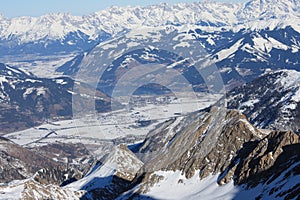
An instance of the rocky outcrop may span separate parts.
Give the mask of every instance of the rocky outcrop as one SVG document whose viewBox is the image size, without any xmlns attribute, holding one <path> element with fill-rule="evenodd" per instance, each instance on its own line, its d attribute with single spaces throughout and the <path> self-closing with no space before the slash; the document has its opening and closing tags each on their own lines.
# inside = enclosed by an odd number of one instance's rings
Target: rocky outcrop
<svg viewBox="0 0 300 200">
<path fill-rule="evenodd" d="M 148 174 L 158 170 L 173 171 L 180 170 L 188 178 L 194 176 L 196 170 L 200 170 L 199 178 L 203 179 L 210 174 L 216 174 L 224 170 L 230 165 L 230 161 L 234 158 L 246 142 L 259 140 L 264 135 L 260 131 L 251 125 L 247 120 L 245 116 L 238 112 L 233 110 L 228 110 L 216 107 L 213 107 L 203 112 L 197 112 L 179 121 L 168 122 L 167 128 L 162 129 L 159 127 L 148 137 L 140 148 L 139 153 L 140 158 L 146 163 L 143 169 L 145 180 L 143 180 L 147 185 L 149 180 L 149 185 L 153 184 Z M 159 143 L 154 142 L 159 140 Z M 162 127 L 166 126 L 164 123 Z"/>
<path fill-rule="evenodd" d="M 105 156 L 93 166 L 91 168 L 87 175 L 80 180 L 65 187 L 69 188 L 82 189 L 88 191 L 81 199 L 114 199 L 124 192 L 128 190 L 138 171 L 144 165 L 126 146 L 121 144 L 111 151 L 111 153 Z"/>
<path fill-rule="evenodd" d="M 117 168 L 117 172 L 116 170 L 115 176 L 127 181 L 132 181 L 135 177 L 138 170 L 142 167 L 143 163 L 124 145 L 123 146 L 122 144 L 118 146 L 118 150 L 116 151 L 119 151 L 118 156 L 116 159 L 118 167 Z"/>
<path fill-rule="evenodd" d="M 44 185 L 52 184 L 57 186 L 64 185 L 71 182 L 75 181 L 79 179 L 83 176 L 82 172 L 78 171 L 77 169 L 71 168 L 67 168 L 59 166 L 57 167 L 49 167 L 38 170 L 34 176 L 34 180 Z"/>
<path fill-rule="evenodd" d="M 287 169 L 300 158 L 299 152 L 300 142 L 298 135 L 290 131 L 283 132 L 281 131 L 274 131 L 259 141 L 246 143 L 243 148 L 239 151 L 238 155 L 232 160 L 231 164 L 220 177 L 219 184 L 225 183 L 228 178 L 233 178 L 236 184 L 240 185 L 243 184 L 253 187 L 260 183 L 265 182 L 273 175 L 273 179 Z"/>
<path fill-rule="evenodd" d="M 84 191 L 73 191 L 61 188 L 57 186 L 53 185 L 48 185 L 46 186 L 33 181 L 29 181 L 24 184 L 24 189 L 22 193 L 22 199 L 26 200 L 27 199 L 80 199 L 81 195 L 82 197 L 84 193 Z"/>
<path fill-rule="evenodd" d="M 63 200 L 68 199 L 79 200 L 85 193 L 85 191 L 73 191 L 68 189 L 62 188 L 58 186 L 50 184 L 48 185 L 44 185 L 40 183 L 30 179 L 20 182 L 16 182 L 12 185 L 1 185 L 0 188 L 0 198 L 3 199 L 15 199 L 30 200 L 51 199 Z"/>
<path fill-rule="evenodd" d="M 295 183 L 288 181 L 290 177 L 300 175 L 299 166 L 299 151 L 300 143 L 298 135 L 290 131 L 272 131 L 267 135 L 263 133 L 250 124 L 245 116 L 237 111 L 213 107 L 204 111 L 192 114 L 185 118 L 180 118 L 172 120 L 156 128 L 147 138 L 142 144 L 139 150 L 139 156 L 145 163 L 143 169 L 136 178 L 133 185 L 137 186 L 132 194 L 125 197 L 138 198 L 140 194 L 147 194 L 152 187 L 167 178 L 163 176 L 159 175 L 158 171 L 181 171 L 187 180 L 197 174 L 201 180 L 211 175 L 218 175 L 217 184 L 223 185 L 233 181 L 237 187 L 242 186 L 250 189 L 262 184 L 264 189 L 257 192 L 257 198 L 261 198 L 265 195 L 272 195 L 285 198 L 299 196 L 299 186 Z M 292 185 L 289 189 L 284 189 L 288 184 Z M 178 185 L 183 181 L 178 178 Z M 286 181 L 280 180 L 284 177 Z"/>
<path fill-rule="evenodd" d="M 69 156 L 70 160 L 75 160 L 83 156 L 81 153 L 85 153 L 85 156 L 89 156 L 89 152 L 80 144 L 68 144 L 64 149 L 64 145 L 60 143 L 31 148 L 25 148 L 12 142 L 6 138 L 0 137 L 0 180 L 2 184 L 0 186 L 0 199 L 5 199 L 9 197 L 9 194 L 14 194 L 13 199 L 18 199 L 18 195 L 20 199 L 78 199 L 83 196 L 84 196 L 85 192 L 80 190 L 75 191 L 59 187 L 75 181 L 81 179 L 85 172 L 82 168 L 71 163 L 59 161 L 52 156 L 55 154 L 62 157 Z M 79 152 L 75 152 L 78 147 Z M 46 151 L 53 150 L 52 153 Z"/>
</svg>

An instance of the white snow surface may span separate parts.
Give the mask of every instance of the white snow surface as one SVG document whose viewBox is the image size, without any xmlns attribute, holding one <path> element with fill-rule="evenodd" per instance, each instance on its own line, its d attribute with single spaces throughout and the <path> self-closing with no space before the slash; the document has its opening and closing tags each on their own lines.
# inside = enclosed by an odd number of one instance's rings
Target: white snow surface
<svg viewBox="0 0 300 200">
<path fill-rule="evenodd" d="M 16 200 L 21 199 L 21 194 L 24 189 L 24 183 L 28 180 L 19 180 L 11 182 L 6 185 L 0 184 L 0 199 L 12 200 Z"/>
<path fill-rule="evenodd" d="M 204 179 L 200 180 L 198 170 L 193 177 L 189 179 L 187 179 L 182 175 L 180 171 L 172 172 L 174 171 L 158 171 L 153 174 L 164 177 L 163 180 L 156 183 L 152 186 L 146 194 L 142 194 L 145 198 L 150 197 L 155 199 L 174 200 L 181 200 L 185 199 L 194 200 L 204 199 L 209 200 L 221 199 L 225 200 L 228 199 L 232 199 L 238 191 L 238 188 L 235 188 L 232 181 L 226 185 L 220 186 L 217 183 L 218 174 L 214 175 L 210 175 Z M 132 191 L 136 191 L 138 188 L 138 186 L 117 199 L 121 200 L 125 200 Z"/>
<path fill-rule="evenodd" d="M 27 54 L 29 55 L 15 56 L 7 56 L 2 58 L 2 62 L 3 62 L 10 66 L 18 66 L 18 69 L 24 69 L 23 72 L 26 73 L 27 71 L 32 73 L 37 76 L 43 78 L 51 78 L 58 77 L 62 76 L 62 73 L 59 73 L 55 71 L 56 69 L 72 59 L 76 56 L 75 54 L 59 55 L 52 55 L 46 56 L 38 55 L 32 54 L 34 55 Z"/>
<path fill-rule="evenodd" d="M 228 57 L 235 53 L 239 48 L 240 50 L 242 39 L 239 40 L 239 41 L 234 44 L 234 45 L 227 49 L 223 49 L 219 52 L 217 53 L 218 59 L 219 60 L 223 60 Z"/>
<path fill-rule="evenodd" d="M 280 78 L 276 83 L 280 83 L 284 88 L 294 87 L 295 86 L 299 86 L 300 78 L 300 72 L 299 72 L 295 70 L 279 70 L 287 73 L 287 76 L 285 77 Z"/>
<path fill-rule="evenodd" d="M 277 80 L 276 84 L 280 84 L 285 90 L 288 90 L 293 91 L 287 95 L 287 98 L 291 99 L 291 100 L 296 102 L 300 102 L 300 72 L 293 70 L 281 70 L 287 73 L 287 76 L 285 77 L 281 77 L 281 78 Z M 294 109 L 296 108 L 296 104 L 291 104 L 286 108 Z M 285 100 L 284 98 L 283 100 Z"/>
<path fill-rule="evenodd" d="M 156 184 L 152 187 L 147 195 L 154 198 L 163 199 L 185 199 L 196 200 L 206 197 L 204 198 L 208 200 L 219 199 L 232 199 L 236 191 L 234 187 L 232 182 L 223 186 L 219 186 L 217 183 L 217 179 L 218 175 L 211 175 L 204 179 L 200 180 L 198 173 L 190 179 L 186 179 L 180 174 L 182 173 L 178 171 L 174 173 L 172 172 L 167 172 L 159 171 L 156 175 L 161 175 L 165 177 L 163 181 Z M 183 180 L 183 183 L 178 183 L 179 178 Z"/>
<path fill-rule="evenodd" d="M 299 182 L 299 176 L 287 175 L 289 172 L 299 164 L 299 162 L 294 164 L 273 181 L 269 184 L 260 184 L 253 188 L 246 188 L 245 185 L 238 186 L 233 184 L 233 180 L 226 184 L 221 186 L 216 183 L 220 174 L 211 174 L 207 177 L 201 180 L 199 177 L 199 171 L 196 171 L 194 177 L 187 179 L 183 176 L 181 171 L 157 171 L 153 173 L 159 176 L 163 176 L 163 180 L 160 181 L 151 186 L 147 192 L 142 194 L 139 199 L 150 199 L 149 198 L 168 200 L 181 200 L 186 199 L 193 200 L 197 200 L 201 199 L 210 200 L 220 199 L 221 200 L 244 199 L 254 199 L 262 194 L 260 198 L 265 200 L 272 199 L 285 199 L 282 197 L 278 197 L 279 193 L 283 191 L 287 191 Z M 123 194 L 118 200 L 124 200 L 128 198 L 132 192 L 137 192 L 141 184 L 131 190 Z M 269 195 L 271 190 L 274 190 L 271 195 Z M 277 188 L 277 190 L 273 189 Z"/>
</svg>

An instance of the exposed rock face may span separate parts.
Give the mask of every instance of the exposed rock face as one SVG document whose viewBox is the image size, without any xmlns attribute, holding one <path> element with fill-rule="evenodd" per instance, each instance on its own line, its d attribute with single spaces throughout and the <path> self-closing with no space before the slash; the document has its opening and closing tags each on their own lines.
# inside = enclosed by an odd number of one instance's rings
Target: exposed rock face
<svg viewBox="0 0 300 200">
<path fill-rule="evenodd" d="M 219 183 L 225 182 L 223 181 L 229 177 L 234 178 L 235 184 L 246 184 L 253 187 L 262 182 L 266 182 L 271 176 L 275 177 L 288 168 L 295 162 L 291 162 L 299 159 L 299 147 L 300 143 L 299 136 L 294 133 L 289 131 L 285 132 L 278 131 L 274 131 L 262 139 L 258 141 L 250 143 L 245 144 L 244 148 L 240 150 L 238 156 L 232 160 L 231 164 L 220 177 L 224 176 L 224 178 L 221 178 Z M 234 174 L 234 177 L 231 175 Z"/>
<path fill-rule="evenodd" d="M 178 122 L 174 121 L 170 125 L 163 124 L 162 127 L 168 126 L 162 130 L 159 128 L 153 132 L 160 131 L 156 134 L 153 134 L 149 136 L 141 147 L 139 153 L 141 159 L 146 162 L 144 169 L 146 174 L 159 170 L 180 170 L 188 178 L 192 177 L 197 169 L 201 171 L 199 175 L 201 179 L 206 177 L 210 174 L 215 174 L 226 169 L 229 166 L 231 159 L 235 157 L 245 142 L 258 140 L 263 134 L 249 123 L 245 116 L 236 111 L 223 109 L 222 108 L 212 107 L 205 112 L 195 113 L 185 118 Z M 158 144 L 154 141 L 160 141 Z M 144 177 L 150 177 L 148 174 Z"/>
<path fill-rule="evenodd" d="M 246 185 L 246 189 L 250 191 L 253 187 L 256 190 L 254 198 L 259 199 L 269 199 L 272 195 L 272 198 L 289 199 L 300 199 L 300 186 L 299 182 L 300 172 L 300 142 L 298 134 L 288 131 L 283 132 L 281 131 L 274 131 L 261 140 L 251 144 L 245 145 L 245 148 L 241 149 L 238 156 L 232 160 L 232 163 L 228 169 L 220 176 L 220 180 L 222 183 L 222 179 L 230 174 L 229 172 L 234 173 L 231 177 L 237 185 Z"/>
<path fill-rule="evenodd" d="M 273 131 L 267 135 L 264 134 L 250 124 L 244 115 L 236 111 L 223 109 L 213 107 L 200 113 L 194 113 L 186 118 L 173 120 L 161 125 L 144 141 L 139 150 L 139 156 L 145 163 L 143 170 L 136 178 L 134 183 L 139 185 L 130 196 L 135 199 L 140 194 L 145 194 L 157 183 L 166 178 L 158 175 L 154 172 L 161 171 L 181 171 L 184 176 L 188 179 L 195 175 L 195 172 L 199 173 L 199 178 L 202 179 L 211 174 L 220 174 L 217 183 L 220 185 L 226 184 L 233 180 L 236 185 L 245 185 L 250 189 L 260 184 L 265 184 L 263 191 L 258 192 L 257 197 L 263 197 L 264 194 L 274 194 L 280 197 L 298 197 L 299 187 L 297 184 L 286 181 L 280 181 L 280 177 L 284 175 L 285 178 L 300 174 L 299 167 L 299 153 L 300 141 L 298 135 L 290 131 Z M 287 187 L 287 184 L 292 184 L 291 188 L 281 190 L 282 187 Z"/>
<path fill-rule="evenodd" d="M 57 186 L 66 184 L 65 183 L 65 182 L 69 182 L 77 180 L 81 178 L 82 178 L 82 173 L 79 171 L 73 168 L 57 167 L 53 167 L 49 168 L 44 168 L 38 171 L 34 176 L 34 180 L 44 185 L 52 184 Z"/>
<path fill-rule="evenodd" d="M 115 175 L 116 176 L 127 181 L 131 181 L 135 178 L 137 171 L 141 168 L 143 164 L 125 145 L 119 145 L 118 147 L 119 155 L 116 159 L 118 167 L 116 172 Z"/>
<path fill-rule="evenodd" d="M 89 152 L 80 144 L 68 144 L 64 149 L 64 144 L 60 143 L 37 147 L 29 149 L 18 145 L 5 138 L 0 137 L 0 180 L 2 184 L 0 186 L 0 198 L 8 198 L 6 193 L 15 193 L 15 196 L 10 198 L 17 199 L 19 194 L 21 199 L 78 199 L 84 195 L 85 191 L 74 191 L 60 187 L 61 186 L 74 181 L 81 179 L 86 169 L 82 169 L 86 165 L 78 166 L 67 161 L 74 161 L 81 157 L 84 152 L 84 157 L 89 157 Z M 71 159 L 65 161 L 54 159 L 53 153 L 62 157 L 66 156 Z M 82 154 L 75 151 L 77 147 Z M 53 150 L 52 153 L 46 151 Z"/>
</svg>

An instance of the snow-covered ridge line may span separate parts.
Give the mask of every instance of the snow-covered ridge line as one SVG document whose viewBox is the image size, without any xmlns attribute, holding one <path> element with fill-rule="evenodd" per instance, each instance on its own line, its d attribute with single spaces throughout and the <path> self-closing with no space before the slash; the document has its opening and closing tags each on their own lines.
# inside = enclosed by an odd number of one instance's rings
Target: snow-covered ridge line
<svg viewBox="0 0 300 200">
<path fill-rule="evenodd" d="M 48 14 L 38 17 L 21 17 L 9 19 L 0 15 L 0 38 L 7 40 L 18 38 L 19 43 L 29 42 L 44 39 L 61 39 L 71 32 L 87 34 L 92 40 L 96 38 L 104 31 L 110 34 L 116 34 L 122 31 L 138 27 L 174 25 L 178 26 L 186 24 L 191 24 L 203 26 L 210 30 L 211 27 L 224 27 L 228 29 L 252 28 L 256 29 L 268 27 L 272 29 L 279 27 L 291 25 L 297 30 L 300 30 L 300 3 L 295 0 L 253 0 L 247 3 L 239 3 L 237 4 L 206 1 L 198 3 L 181 3 L 173 5 L 169 5 L 165 3 L 144 7 L 137 6 L 133 7 L 118 7 L 114 6 L 86 16 L 74 16 L 66 13 Z"/>
</svg>

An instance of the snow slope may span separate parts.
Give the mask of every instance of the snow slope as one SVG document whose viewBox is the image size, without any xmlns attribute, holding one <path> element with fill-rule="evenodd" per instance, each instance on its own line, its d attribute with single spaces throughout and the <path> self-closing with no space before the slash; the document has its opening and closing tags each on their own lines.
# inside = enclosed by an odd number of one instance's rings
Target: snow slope
<svg viewBox="0 0 300 200">
<path fill-rule="evenodd" d="M 217 183 L 218 175 L 210 175 L 204 179 L 200 180 L 197 172 L 191 179 L 187 179 L 182 175 L 180 171 L 172 172 L 174 171 L 158 171 L 153 174 L 155 175 L 163 177 L 163 180 L 153 185 L 145 195 L 144 193 L 145 198 L 141 195 L 138 199 L 147 199 L 151 198 L 155 199 L 174 200 L 186 199 L 193 200 L 197 200 L 205 198 L 207 200 L 221 199 L 226 200 L 232 199 L 238 191 L 238 188 L 233 185 L 233 181 L 223 186 L 219 186 Z M 125 192 L 118 200 L 124 200 L 128 198 Z M 133 192 L 129 191 L 128 193 Z M 133 191 L 136 189 L 135 187 Z"/>
</svg>

